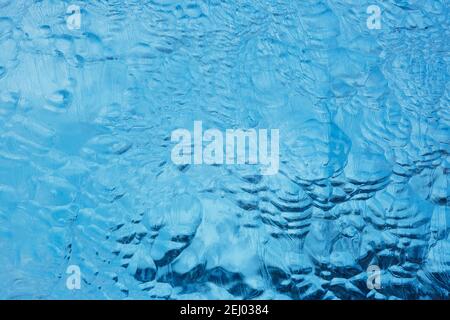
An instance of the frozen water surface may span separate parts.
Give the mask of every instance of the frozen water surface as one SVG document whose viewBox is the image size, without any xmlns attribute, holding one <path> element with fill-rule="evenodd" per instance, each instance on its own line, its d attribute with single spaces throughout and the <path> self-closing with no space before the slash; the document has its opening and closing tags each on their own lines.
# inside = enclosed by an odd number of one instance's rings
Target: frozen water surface
<svg viewBox="0 0 450 320">
<path fill-rule="evenodd" d="M 450 283 L 450 179 L 449 2 L 445 0 L 307 0 L 248 1 L 188 0 L 116 1 L 0 0 L 0 298 L 5 299 L 253 299 L 449 299 Z M 175 165 L 171 160 L 171 132 L 179 127 L 191 130 L 195 120 L 202 121 L 204 128 L 278 128 L 280 133 L 280 173 L 262 176 L 256 165 Z M 68 286 L 71 265 L 79 268 L 81 279 L 80 289 Z M 371 20 L 370 4 L 380 8 L 380 29 Z M 380 269 L 378 288 L 369 285 L 372 267 Z"/>
</svg>

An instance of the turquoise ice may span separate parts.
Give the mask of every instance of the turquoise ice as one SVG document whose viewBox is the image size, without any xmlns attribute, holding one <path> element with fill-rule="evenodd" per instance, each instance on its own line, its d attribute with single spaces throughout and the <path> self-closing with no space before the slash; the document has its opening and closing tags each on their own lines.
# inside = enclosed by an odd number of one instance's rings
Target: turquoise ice
<svg viewBox="0 0 450 320">
<path fill-rule="evenodd" d="M 449 81 L 450 50 L 449 5 L 448 0 L 288 0 L 254 1 L 185 0 L 120 1 L 0 0 L 0 299 L 442 299 L 450 299 L 450 100 Z M 194 121 L 202 121 L 204 128 L 280 129 L 280 162 L 278 175 L 265 176 L 253 165 L 175 165 L 171 159 L 171 133 L 178 128 L 192 128 Z M 373 287 L 371 270 L 379 270 L 379 286 Z"/>
</svg>

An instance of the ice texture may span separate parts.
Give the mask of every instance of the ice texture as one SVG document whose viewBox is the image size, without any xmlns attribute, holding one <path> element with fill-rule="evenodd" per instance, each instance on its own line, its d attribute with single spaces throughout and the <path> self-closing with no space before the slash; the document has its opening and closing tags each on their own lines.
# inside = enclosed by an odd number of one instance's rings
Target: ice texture
<svg viewBox="0 0 450 320">
<path fill-rule="evenodd" d="M 286 0 L 258 1 L 252 0 L 120 1 L 0 0 L 0 299 L 450 299 L 450 104 L 449 75 L 450 54 L 449 0 Z M 264 177 L 255 165 L 175 165 L 171 160 L 171 132 L 179 127 L 191 130 L 195 120 L 203 121 L 204 128 L 278 128 L 280 132 L 280 173 Z M 80 266 L 81 289 L 69 290 L 66 284 L 68 266 Z M 378 5 L 381 12 L 381 29 L 368 29 L 368 5 Z M 68 27 L 69 5 L 80 6 L 80 29 Z M 368 287 L 368 266 L 379 266 L 381 288 Z"/>
</svg>

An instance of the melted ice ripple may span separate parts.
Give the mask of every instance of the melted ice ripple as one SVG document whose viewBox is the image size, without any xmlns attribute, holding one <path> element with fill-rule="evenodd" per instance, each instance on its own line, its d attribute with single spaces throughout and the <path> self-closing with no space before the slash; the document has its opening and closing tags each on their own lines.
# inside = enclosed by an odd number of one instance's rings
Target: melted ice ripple
<svg viewBox="0 0 450 320">
<path fill-rule="evenodd" d="M 445 0 L 350 1 L 346 0 L 271 1 L 161 0 L 106 1 L 0 0 L 0 267 L 1 299 L 395 299 L 450 299 L 450 90 L 449 82 L 450 52 L 449 3 Z M 210 128 L 279 128 L 281 160 L 278 175 L 262 176 L 254 166 L 176 166 L 171 160 L 170 132 L 178 128 L 191 128 L 195 119 Z M 79 291 L 66 288 L 67 266 L 79 265 L 82 281 Z M 367 28 L 367 7 L 377 2 L 381 12 L 381 29 Z M 68 8 L 71 4 L 80 6 L 80 29 L 67 28 Z M 381 288 L 367 286 L 369 265 L 379 267 Z"/>
</svg>

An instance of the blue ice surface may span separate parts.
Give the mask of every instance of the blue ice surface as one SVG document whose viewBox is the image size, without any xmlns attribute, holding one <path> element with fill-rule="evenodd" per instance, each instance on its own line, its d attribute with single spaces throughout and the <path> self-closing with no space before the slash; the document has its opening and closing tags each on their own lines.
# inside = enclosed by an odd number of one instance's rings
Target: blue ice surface
<svg viewBox="0 0 450 320">
<path fill-rule="evenodd" d="M 445 0 L 311 0 L 243 1 L 196 0 L 108 1 L 0 0 L 0 299 L 450 299 L 450 177 L 449 2 Z M 175 165 L 171 158 L 171 132 L 178 128 L 192 129 L 194 121 L 202 121 L 204 128 L 280 129 L 280 173 L 262 176 L 256 165 Z M 378 5 L 380 28 L 368 28 L 376 22 L 369 5 Z M 71 273 L 74 265 L 81 273 Z"/>
</svg>

